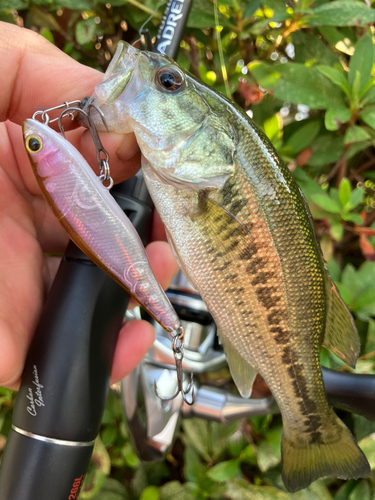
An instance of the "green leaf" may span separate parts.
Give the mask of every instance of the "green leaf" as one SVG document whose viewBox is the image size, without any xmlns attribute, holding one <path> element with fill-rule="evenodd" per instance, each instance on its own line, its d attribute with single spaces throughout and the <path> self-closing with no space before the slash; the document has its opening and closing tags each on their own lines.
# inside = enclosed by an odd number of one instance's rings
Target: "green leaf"
<svg viewBox="0 0 375 500">
<path fill-rule="evenodd" d="M 341 206 L 344 207 L 349 202 L 351 191 L 351 185 L 350 181 L 346 178 L 343 178 L 340 183 L 339 188 L 339 198 Z"/>
<path fill-rule="evenodd" d="M 291 135 L 285 144 L 282 149 L 286 154 L 290 154 L 295 155 L 297 154 L 311 144 L 318 135 L 321 127 L 320 121 L 316 120 L 307 123 L 302 126 L 295 132 Z"/>
<path fill-rule="evenodd" d="M 187 443 L 194 447 L 203 458 L 208 462 L 210 461 L 209 447 L 209 439 L 208 422 L 202 419 L 195 418 L 193 419 L 188 419 L 183 421 L 182 425 L 184 430 L 185 436 Z"/>
<path fill-rule="evenodd" d="M 224 482 L 237 476 L 239 472 L 239 464 L 238 460 L 231 460 L 222 462 L 214 466 L 207 471 L 207 476 L 211 479 L 216 482 Z"/>
<path fill-rule="evenodd" d="M 367 140 L 371 138 L 370 134 L 363 128 L 359 126 L 354 125 L 347 129 L 344 139 L 345 144 L 351 144 L 349 143 L 359 142 Z"/>
<path fill-rule="evenodd" d="M 195 0 L 192 4 L 191 12 L 188 19 L 187 26 L 189 28 L 198 28 L 202 29 L 213 28 L 216 26 L 214 11 L 214 7 L 213 3 L 209 0 Z M 219 24 L 222 26 L 230 26 L 230 23 L 227 18 L 222 15 L 219 10 Z"/>
<path fill-rule="evenodd" d="M 342 32 L 337 29 L 333 27 L 319 27 L 318 29 L 321 34 L 326 41 L 333 47 L 338 50 L 346 54 L 351 56 L 354 52 L 354 48 L 349 38 L 346 37 Z"/>
<path fill-rule="evenodd" d="M 140 500 L 159 500 L 160 497 L 158 488 L 154 486 L 147 486 L 143 491 L 140 497 Z"/>
<path fill-rule="evenodd" d="M 92 11 L 94 7 L 93 1 L 91 0 L 56 0 L 56 5 L 59 7 L 64 7 L 73 10 L 78 10 L 85 11 L 83 10 Z"/>
<path fill-rule="evenodd" d="M 311 198 L 314 203 L 328 212 L 333 213 L 340 213 L 341 209 L 341 206 L 327 194 L 322 192 L 322 194 L 313 194 L 312 193 Z"/>
<path fill-rule="evenodd" d="M 263 125 L 265 133 L 272 143 L 275 145 L 275 142 L 280 138 L 281 134 L 282 120 L 280 116 L 281 115 L 276 114 L 271 117 L 265 121 Z"/>
<path fill-rule="evenodd" d="M 362 480 L 356 485 L 350 494 L 348 498 L 348 500 L 371 500 L 372 496 L 371 493 L 371 489 L 369 484 L 367 480 Z"/>
<path fill-rule="evenodd" d="M 344 286 L 350 291 L 350 296 L 348 302 L 352 302 L 357 294 L 358 292 L 358 287 L 360 283 L 360 277 L 357 273 L 353 265 L 351 264 L 347 264 L 344 269 L 342 274 L 341 281 Z"/>
<path fill-rule="evenodd" d="M 122 449 L 122 455 L 124 458 L 127 465 L 132 468 L 136 468 L 140 465 L 140 461 L 138 457 L 134 451 L 133 448 L 130 443 L 126 443 L 124 447 Z"/>
<path fill-rule="evenodd" d="M 315 67 L 307 67 L 301 64 L 295 63 L 290 63 L 271 65 L 266 64 L 258 61 L 254 61 L 248 65 L 250 71 L 262 87 L 272 91 L 277 98 L 297 104 L 304 104 L 314 109 L 327 109 L 335 105 L 340 106 L 344 106 L 340 92 L 332 85 L 330 81 L 321 74 L 316 71 Z"/>
<path fill-rule="evenodd" d="M 339 62 L 339 60 L 335 54 L 317 37 L 306 33 L 302 31 L 297 31 L 292 34 L 293 43 L 295 50 L 295 62 L 305 64 L 309 66 L 317 64 L 321 64 L 331 66 L 333 66 Z"/>
<path fill-rule="evenodd" d="M 193 482 L 199 484 L 203 481 L 206 476 L 207 467 L 201 462 L 198 454 L 192 446 L 186 446 L 184 452 L 184 461 L 185 465 L 184 468 L 184 473 L 185 477 L 188 481 Z"/>
<path fill-rule="evenodd" d="M 306 488 L 300 491 L 293 494 L 290 498 L 294 500 L 332 500 L 332 496 L 322 480 L 315 481 Z"/>
<path fill-rule="evenodd" d="M 180 482 L 176 481 L 172 481 L 163 485 L 160 489 L 160 500 L 196 500 L 190 492 Z"/>
<path fill-rule="evenodd" d="M 269 8 L 273 9 L 274 11 L 278 11 L 285 10 L 286 8 L 286 1 L 284 0 L 261 0 L 262 5 Z"/>
<path fill-rule="evenodd" d="M 355 188 L 350 194 L 348 209 L 351 210 L 361 203 L 364 197 L 365 193 L 364 189 L 362 188 Z"/>
<path fill-rule="evenodd" d="M 321 167 L 325 166 L 330 163 L 337 161 L 342 153 L 344 145 L 343 137 L 341 135 L 336 137 L 332 134 L 325 134 L 317 137 L 311 146 L 313 152 L 312 156 L 309 161 L 308 164 L 314 167 Z"/>
<path fill-rule="evenodd" d="M 108 426 L 104 428 L 104 429 L 101 433 L 101 438 L 103 443 L 106 448 L 115 442 L 117 435 L 117 428 L 114 426 Z"/>
<path fill-rule="evenodd" d="M 341 88 L 345 93 L 345 94 L 350 95 L 350 90 L 346 79 L 343 73 L 340 71 L 334 68 L 324 65 L 320 65 L 316 67 L 320 73 L 327 77 L 330 81 Z"/>
<path fill-rule="evenodd" d="M 0 0 L 0 12 L 6 12 L 14 10 L 20 10 L 25 9 L 28 7 L 29 3 L 28 1 L 16 0 Z"/>
<path fill-rule="evenodd" d="M 83 20 L 78 22 L 75 28 L 75 37 L 77 42 L 81 45 L 83 45 L 91 41 L 92 38 L 95 34 L 97 27 L 95 22 L 95 18 L 88 18 L 90 19 Z"/>
<path fill-rule="evenodd" d="M 369 306 L 373 309 L 375 310 L 375 287 L 374 287 L 362 293 L 355 301 L 352 305 L 353 309 L 355 310 L 364 309 L 368 309 Z"/>
<path fill-rule="evenodd" d="M 373 129 L 375 130 L 375 109 L 365 109 L 360 113 L 360 117 L 364 123 L 365 123 Z"/>
<path fill-rule="evenodd" d="M 118 481 L 112 478 L 105 478 L 103 484 L 98 492 L 93 496 L 91 491 L 83 497 L 81 493 L 80 498 L 86 498 L 93 500 L 127 500 L 128 496 L 126 488 Z"/>
<path fill-rule="evenodd" d="M 259 468 L 263 473 L 270 469 L 276 466 L 280 463 L 281 459 L 280 453 L 275 452 L 275 450 L 271 447 L 269 443 L 263 441 L 259 444 L 257 458 Z"/>
<path fill-rule="evenodd" d="M 331 108 L 326 111 L 325 116 L 325 125 L 327 130 L 334 131 L 339 129 L 341 125 L 349 120 L 351 116 L 351 111 L 347 108 Z"/>
<path fill-rule="evenodd" d="M 243 480 L 233 480 L 228 482 L 227 489 L 227 494 L 231 500 L 291 500 L 291 495 L 272 486 L 256 486 L 247 482 Z"/>
<path fill-rule="evenodd" d="M 336 1 L 326 3 L 317 7 L 312 15 L 306 15 L 301 20 L 302 25 L 307 26 L 363 26 L 375 21 L 375 10 L 370 8 L 363 2 L 352 0 L 336 0 Z"/>
<path fill-rule="evenodd" d="M 371 76 L 374 54 L 372 39 L 367 35 L 363 35 L 356 44 L 354 55 L 350 58 L 348 80 L 351 87 L 353 87 L 357 72 L 359 75 L 358 93 L 364 88 Z"/>
<path fill-rule="evenodd" d="M 250 17 L 252 17 L 255 12 L 259 9 L 260 4 L 260 0 L 247 0 L 247 2 L 243 12 L 243 19 Z"/>
<path fill-rule="evenodd" d="M 347 221 L 349 221 L 359 225 L 362 225 L 363 223 L 361 216 L 359 214 L 351 213 L 349 214 L 342 214 L 342 218 Z"/>
<path fill-rule="evenodd" d="M 362 105 L 367 103 L 372 102 L 373 96 L 374 93 L 375 95 L 375 78 L 370 78 L 358 97 L 362 100 Z"/>
<path fill-rule="evenodd" d="M 54 38 L 52 33 L 50 29 L 46 27 L 43 27 L 40 31 L 40 35 L 41 35 L 45 38 L 50 42 L 54 44 Z"/>
<path fill-rule="evenodd" d="M 357 441 L 359 441 L 364 438 L 375 432 L 375 423 L 374 421 L 370 421 L 364 417 L 353 413 L 352 416 L 354 423 L 354 433 Z"/>
<path fill-rule="evenodd" d="M 330 233 L 333 238 L 337 241 L 341 241 L 341 240 L 343 236 L 343 227 L 341 223 L 332 223 L 330 229 Z"/>
</svg>

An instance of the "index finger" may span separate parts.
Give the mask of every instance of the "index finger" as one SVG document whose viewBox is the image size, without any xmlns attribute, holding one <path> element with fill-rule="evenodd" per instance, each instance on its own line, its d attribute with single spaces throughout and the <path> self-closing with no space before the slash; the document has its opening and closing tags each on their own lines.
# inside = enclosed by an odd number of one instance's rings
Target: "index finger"
<svg viewBox="0 0 375 500">
<path fill-rule="evenodd" d="M 0 95 L 0 121 L 10 120 L 20 125 L 26 118 L 31 117 L 36 110 L 35 105 L 43 107 L 51 107 L 66 101 L 72 101 L 92 94 L 94 86 L 100 81 L 103 75 L 98 71 L 80 64 L 61 51 L 39 34 L 27 29 L 18 27 L 5 22 L 0 22 L 0 59 L 2 63 L 2 89 Z"/>
</svg>

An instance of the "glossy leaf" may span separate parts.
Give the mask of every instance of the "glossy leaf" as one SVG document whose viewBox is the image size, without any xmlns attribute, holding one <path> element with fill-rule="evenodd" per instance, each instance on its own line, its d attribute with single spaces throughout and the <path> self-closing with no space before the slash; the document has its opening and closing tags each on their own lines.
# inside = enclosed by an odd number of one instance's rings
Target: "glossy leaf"
<svg viewBox="0 0 375 500">
<path fill-rule="evenodd" d="M 362 121 L 375 130 L 375 109 L 365 109 L 360 113 L 360 117 Z"/>
<path fill-rule="evenodd" d="M 295 51 L 295 62 L 302 63 L 310 66 L 313 65 L 320 64 L 332 66 L 339 63 L 339 59 L 320 39 L 315 36 L 308 34 L 303 31 L 297 31 L 292 34 L 292 38 Z"/>
<path fill-rule="evenodd" d="M 311 195 L 311 198 L 314 203 L 328 212 L 333 213 L 340 213 L 341 209 L 341 206 L 327 194 L 325 193 L 321 193 L 323 194 L 315 194 Z"/>
<path fill-rule="evenodd" d="M 248 65 L 250 71 L 260 85 L 268 90 L 272 90 L 274 94 L 277 98 L 297 104 L 304 104 L 314 109 L 327 109 L 334 105 L 343 106 L 344 104 L 340 93 L 325 76 L 316 71 L 315 67 L 307 67 L 301 64 L 294 63 L 278 64 L 273 66 L 257 61 Z"/>
<path fill-rule="evenodd" d="M 340 183 L 339 188 L 339 200 L 342 207 L 345 207 L 347 203 L 348 203 L 350 199 L 351 189 L 351 185 L 350 181 L 346 178 L 343 178 Z"/>
<path fill-rule="evenodd" d="M 350 58 L 348 80 L 351 87 L 353 87 L 357 72 L 359 75 L 358 92 L 360 92 L 365 86 L 370 78 L 373 64 L 374 52 L 372 39 L 367 35 L 363 35 L 356 44 L 354 55 Z"/>
<path fill-rule="evenodd" d="M 346 145 L 347 144 L 353 143 L 355 142 L 359 142 L 367 140 L 371 138 L 370 134 L 363 128 L 359 126 L 353 125 L 346 131 L 344 139 Z"/>
<path fill-rule="evenodd" d="M 92 10 L 93 6 L 93 2 L 89 0 L 56 0 L 55 4 L 59 7 L 64 7 L 70 9 L 80 10 L 84 11 L 85 10 L 89 11 Z"/>
<path fill-rule="evenodd" d="M 195 448 L 198 453 L 208 462 L 210 461 L 210 443 L 208 426 L 208 422 L 201 419 L 189 419 L 183 421 L 183 427 L 185 432 L 187 443 Z"/>
<path fill-rule="evenodd" d="M 350 90 L 346 78 L 342 72 L 334 68 L 324 65 L 319 65 L 321 66 L 317 66 L 318 71 L 325 76 L 333 83 L 339 87 L 348 95 L 350 94 Z"/>
<path fill-rule="evenodd" d="M 347 123 L 351 116 L 351 111 L 347 108 L 331 108 L 326 111 L 325 116 L 325 126 L 327 130 L 334 131 L 339 129 L 343 123 Z"/>
<path fill-rule="evenodd" d="M 365 480 L 361 480 L 355 487 L 350 494 L 348 498 L 348 500 L 371 500 L 372 496 L 372 494 L 370 486 L 368 481 Z"/>
<path fill-rule="evenodd" d="M 214 12 L 214 7 L 213 3 L 209 0 L 195 0 L 192 4 L 191 12 L 188 19 L 187 26 L 190 28 L 200 28 L 205 29 L 210 28 L 214 28 L 216 24 Z M 219 11 L 219 24 L 222 26 L 229 26 L 230 24 L 226 17 L 224 17 Z"/>
<path fill-rule="evenodd" d="M 228 483 L 227 490 L 228 495 L 231 500 L 290 500 L 291 496 L 287 493 L 277 488 L 270 486 L 256 486 L 242 480 L 233 480 Z"/>
<path fill-rule="evenodd" d="M 187 488 L 183 486 L 180 482 L 176 481 L 172 481 L 165 484 L 160 488 L 160 500 L 195 500 L 193 495 L 189 492 Z"/>
<path fill-rule="evenodd" d="M 96 23 L 94 18 L 88 18 L 90 19 L 79 21 L 77 24 L 75 30 L 75 36 L 78 43 L 83 45 L 90 42 L 96 31 L 97 27 Z"/>
<path fill-rule="evenodd" d="M 265 472 L 270 469 L 278 465 L 281 460 L 280 453 L 275 452 L 275 450 L 271 447 L 269 443 L 263 441 L 258 448 L 258 453 L 257 457 L 259 469 L 263 472 Z"/>
<path fill-rule="evenodd" d="M 160 499 L 159 490 L 154 486 L 148 486 L 148 487 L 144 489 L 141 495 L 139 500 L 158 500 Z"/>
<path fill-rule="evenodd" d="M 274 115 L 264 122 L 264 130 L 267 136 L 274 145 L 275 145 L 276 141 L 280 138 L 281 134 L 282 121 L 280 116 L 276 114 L 277 115 Z"/>
<path fill-rule="evenodd" d="M 330 163 L 337 161 L 341 154 L 343 149 L 344 142 L 342 136 L 335 137 L 333 134 L 319 135 L 311 145 L 313 154 L 308 163 L 310 165 L 316 167 L 321 167 L 325 166 Z"/>
<path fill-rule="evenodd" d="M 207 472 L 207 476 L 214 481 L 219 482 L 224 482 L 237 476 L 240 470 L 239 466 L 239 462 L 236 460 L 230 460 L 225 462 L 222 462 L 210 468 Z"/>
<path fill-rule="evenodd" d="M 342 214 L 343 221 L 344 220 L 349 221 L 359 225 L 363 224 L 363 222 L 361 216 L 358 214 L 352 213 L 348 213 L 350 214 Z"/>
<path fill-rule="evenodd" d="M 296 155 L 297 154 L 311 144 L 318 135 L 321 127 L 320 121 L 315 121 L 311 121 L 302 126 L 294 132 L 285 144 L 282 149 L 285 154 L 289 154 Z"/>
<path fill-rule="evenodd" d="M 375 10 L 370 8 L 363 2 L 355 0 L 336 0 L 336 1 L 325 3 L 317 7 L 312 15 L 307 15 L 303 17 L 301 21 L 304 26 L 363 26 L 375 21 Z"/>
<path fill-rule="evenodd" d="M 28 1 L 18 0 L 1 0 L 0 3 L 0 12 L 5 12 L 14 10 L 18 10 L 25 9 L 28 7 L 29 3 Z"/>
<path fill-rule="evenodd" d="M 260 4 L 260 0 L 247 0 L 243 13 L 243 18 L 252 17 L 255 12 L 259 9 Z"/>
<path fill-rule="evenodd" d="M 365 192 L 363 188 L 356 188 L 350 193 L 349 204 L 349 209 L 351 210 L 361 203 L 365 194 Z"/>
</svg>

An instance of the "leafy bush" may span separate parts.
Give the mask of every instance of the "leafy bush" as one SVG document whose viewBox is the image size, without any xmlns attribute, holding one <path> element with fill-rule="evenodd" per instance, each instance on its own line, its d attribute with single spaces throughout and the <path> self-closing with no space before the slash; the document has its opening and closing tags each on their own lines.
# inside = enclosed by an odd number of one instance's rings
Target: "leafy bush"
<svg viewBox="0 0 375 500">
<path fill-rule="evenodd" d="M 375 373 L 375 158 L 373 149 L 375 136 L 375 79 L 373 75 L 375 11 L 369 1 L 345 0 L 217 0 L 217 13 L 211 0 L 195 0 L 177 62 L 206 82 L 231 97 L 245 109 L 266 133 L 295 176 L 306 196 L 315 220 L 318 236 L 332 276 L 356 320 L 362 343 L 362 353 L 355 370 L 360 373 Z M 130 444 L 117 398 L 111 393 L 88 476 L 81 494 L 81 499 L 104 500 L 137 499 L 145 500 L 190 499 L 228 499 L 369 500 L 375 496 L 375 471 L 369 480 L 345 482 L 331 479 L 319 480 L 305 490 L 294 494 L 286 493 L 281 480 L 280 459 L 281 419 L 277 415 L 244 419 L 226 426 L 197 419 L 184 421 L 172 454 L 159 464 L 141 464 Z M 119 40 L 124 39 L 131 43 L 139 37 L 137 31 L 154 11 L 156 3 L 151 0 L 0 0 L 0 19 L 34 29 L 81 63 L 105 70 Z M 347 425 L 352 429 L 375 470 L 375 425 L 359 416 L 340 413 Z M 10 425 L 13 396 L 10 390 L 0 389 L 0 449 Z M 349 370 L 333 355 L 322 352 L 322 364 L 341 370 Z M 164 5 L 160 5 L 147 25 L 153 37 L 156 33 Z"/>
</svg>

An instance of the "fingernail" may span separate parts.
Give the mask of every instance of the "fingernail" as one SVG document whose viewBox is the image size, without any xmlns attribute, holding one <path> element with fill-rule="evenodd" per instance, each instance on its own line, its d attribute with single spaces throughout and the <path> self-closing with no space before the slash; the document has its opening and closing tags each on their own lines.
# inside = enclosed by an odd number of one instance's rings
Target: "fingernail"
<svg viewBox="0 0 375 500">
<path fill-rule="evenodd" d="M 117 151 L 116 154 L 118 158 L 122 161 L 126 161 L 134 157 L 137 152 L 138 152 L 139 148 L 136 140 L 134 134 L 127 134 L 124 138 L 124 139 L 120 147 Z"/>
</svg>

